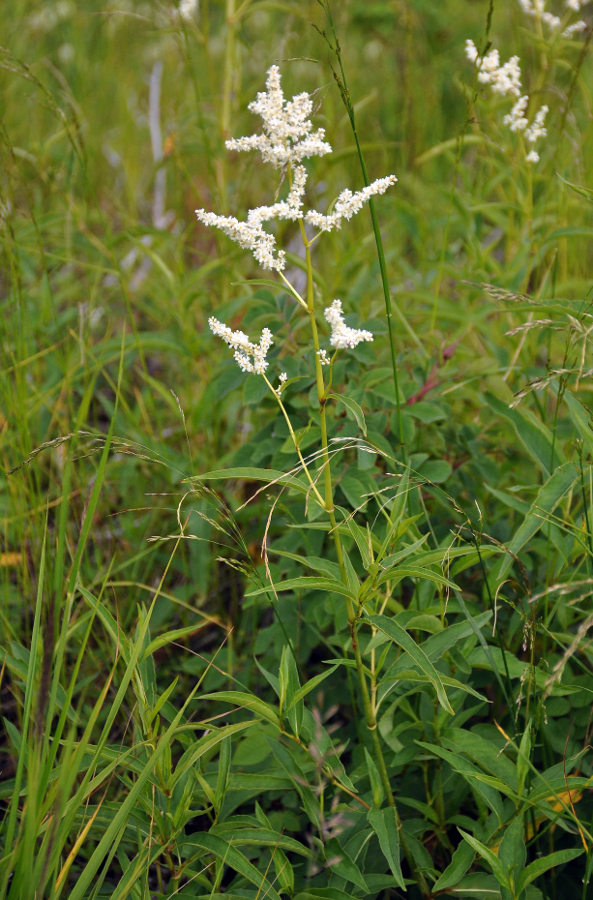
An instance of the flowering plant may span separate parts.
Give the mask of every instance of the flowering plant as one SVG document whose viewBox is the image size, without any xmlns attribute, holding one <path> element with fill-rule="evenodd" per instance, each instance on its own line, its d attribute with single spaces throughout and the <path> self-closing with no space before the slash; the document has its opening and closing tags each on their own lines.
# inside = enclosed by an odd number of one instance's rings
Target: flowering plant
<svg viewBox="0 0 593 900">
<path fill-rule="evenodd" d="M 245 221 L 197 208 L 196 217 L 205 225 L 218 228 L 242 247 L 251 251 L 255 259 L 263 268 L 277 272 L 293 297 L 309 317 L 320 417 L 322 452 L 325 480 L 325 497 L 321 497 L 301 453 L 298 441 L 281 398 L 282 390 L 287 380 L 285 371 L 280 374 L 278 387 L 274 388 L 266 375 L 268 367 L 267 353 L 274 341 L 270 329 L 264 328 L 258 344 L 253 343 L 243 331 L 234 331 L 214 317 L 209 318 L 210 329 L 234 350 L 234 358 L 242 371 L 262 376 L 277 400 L 288 425 L 299 459 L 315 495 L 335 526 L 333 495 L 329 462 L 326 417 L 327 390 L 322 369 L 332 363 L 327 350 L 320 345 L 316 313 L 311 248 L 322 233 L 338 229 L 376 195 L 382 194 L 398 180 L 394 174 L 379 178 L 359 191 L 342 190 L 330 211 L 322 213 L 314 209 L 304 209 L 308 175 L 303 159 L 332 153 L 323 128 L 314 129 L 310 119 L 313 103 L 309 94 L 301 92 L 288 101 L 284 96 L 278 67 L 274 65 L 267 70 L 266 91 L 259 93 L 248 109 L 262 118 L 262 133 L 226 140 L 226 148 L 238 151 L 257 150 L 264 162 L 281 171 L 289 186 L 286 199 L 250 210 Z M 286 252 L 277 247 L 276 236 L 263 226 L 276 219 L 297 222 L 304 248 L 307 273 L 307 289 L 304 297 L 285 276 Z M 323 313 L 331 329 L 329 344 L 336 351 L 355 348 L 361 342 L 374 340 L 371 331 L 349 327 L 344 320 L 341 300 L 335 298 Z M 336 534 L 340 559 L 339 539 Z"/>
</svg>

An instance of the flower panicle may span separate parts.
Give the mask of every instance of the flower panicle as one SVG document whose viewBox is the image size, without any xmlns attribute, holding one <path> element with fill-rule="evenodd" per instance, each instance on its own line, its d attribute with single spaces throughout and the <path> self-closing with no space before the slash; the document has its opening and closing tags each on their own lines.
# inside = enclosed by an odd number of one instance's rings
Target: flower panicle
<svg viewBox="0 0 593 900">
<path fill-rule="evenodd" d="M 214 317 L 209 317 L 208 324 L 213 334 L 221 338 L 234 352 L 234 358 L 240 369 L 244 372 L 263 375 L 268 367 L 267 354 L 273 342 L 273 336 L 269 328 L 263 328 L 258 345 L 252 342 L 246 334 L 240 330 L 235 331 Z"/>
<path fill-rule="evenodd" d="M 346 189 L 340 193 L 335 203 L 333 211 L 325 216 L 315 210 L 308 211 L 304 217 L 306 223 L 322 231 L 330 231 L 335 228 L 340 229 L 344 220 L 349 220 L 374 196 L 385 193 L 390 186 L 396 183 L 398 179 L 394 174 L 377 179 L 356 193 Z"/>
<path fill-rule="evenodd" d="M 545 25 L 552 31 L 558 31 L 566 21 L 566 17 L 563 19 L 559 16 L 552 13 L 546 9 L 546 0 L 519 0 L 519 4 L 525 14 L 531 18 L 537 19 Z M 584 31 L 587 27 L 587 23 L 582 20 L 578 20 L 566 26 L 562 32 L 562 38 L 571 39 L 574 35 Z M 578 13 L 591 0 L 564 0 L 564 4 L 567 14 Z"/>
<path fill-rule="evenodd" d="M 498 50 L 494 48 L 486 56 L 481 57 L 473 41 L 468 39 L 465 46 L 466 56 L 478 69 L 478 81 L 489 84 L 493 92 L 506 96 L 510 95 L 517 98 L 509 113 L 504 116 L 503 122 L 511 132 L 521 132 L 531 148 L 524 158 L 526 162 L 532 164 L 537 163 L 540 158 L 534 144 L 548 133 L 544 123 L 549 109 L 547 105 L 541 105 L 530 124 L 527 115 L 529 96 L 521 93 L 521 75 L 518 56 L 512 56 L 508 62 L 501 66 Z M 534 2 L 543 2 L 543 0 L 534 0 Z"/>
<path fill-rule="evenodd" d="M 325 309 L 324 314 L 326 321 L 331 325 L 330 345 L 337 349 L 354 349 L 357 345 L 363 341 L 373 341 L 373 334 L 366 330 L 357 329 L 347 326 L 344 320 L 342 309 L 342 304 L 340 299 L 334 299 L 331 305 Z M 327 360 L 327 356 L 321 360 L 323 365 Z"/>
<path fill-rule="evenodd" d="M 263 124 L 262 133 L 244 137 L 227 139 L 226 143 L 227 149 L 239 151 L 258 150 L 264 162 L 268 162 L 278 168 L 300 164 L 303 159 L 313 156 L 321 156 L 332 152 L 331 145 L 324 140 L 325 132 L 323 128 L 314 129 L 310 120 L 313 104 L 310 95 L 305 92 L 296 95 L 289 101 L 285 100 L 282 88 L 279 68 L 273 64 L 268 70 L 266 82 L 266 91 L 258 93 L 255 100 L 248 105 L 248 109 L 261 117 Z"/>
<path fill-rule="evenodd" d="M 342 223 L 356 214 L 371 197 L 383 193 L 398 180 L 394 174 L 380 178 L 356 193 L 346 189 L 340 193 L 331 212 L 325 215 L 315 210 L 303 211 L 308 174 L 302 160 L 310 156 L 320 156 L 331 152 L 332 148 L 324 139 L 325 133 L 322 127 L 314 131 L 310 118 L 313 106 L 311 98 L 307 93 L 298 94 L 288 101 L 284 98 L 278 66 L 271 66 L 267 74 L 266 91 L 258 93 L 255 101 L 249 104 L 249 110 L 261 116 L 263 123 L 262 133 L 239 138 L 232 138 L 226 141 L 227 148 L 237 150 L 259 150 L 264 161 L 289 171 L 290 187 L 287 197 L 271 205 L 258 207 L 249 211 L 246 220 L 242 221 L 233 216 L 223 216 L 201 209 L 195 211 L 198 220 L 207 226 L 218 228 L 241 247 L 250 251 L 259 265 L 266 269 L 282 272 L 286 265 L 286 252 L 277 248 L 276 237 L 264 229 L 264 224 L 273 220 L 303 221 L 322 232 L 341 227 Z"/>
</svg>

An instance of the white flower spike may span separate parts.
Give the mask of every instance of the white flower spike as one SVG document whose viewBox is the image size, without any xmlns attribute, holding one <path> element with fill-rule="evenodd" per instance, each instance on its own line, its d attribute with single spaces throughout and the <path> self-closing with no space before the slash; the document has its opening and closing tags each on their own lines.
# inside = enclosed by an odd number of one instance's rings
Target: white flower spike
<svg viewBox="0 0 593 900">
<path fill-rule="evenodd" d="M 371 332 L 365 330 L 355 329 L 346 325 L 343 317 L 341 300 L 335 298 L 330 307 L 325 309 L 324 315 L 331 327 L 330 345 L 338 349 L 354 349 L 361 341 L 373 341 L 373 336 Z"/>
<path fill-rule="evenodd" d="M 545 136 L 547 132 L 544 123 L 549 108 L 545 105 L 541 106 L 530 125 L 526 114 L 529 102 L 529 95 L 521 95 L 521 75 L 518 56 L 513 56 L 504 65 L 500 66 L 498 50 L 493 49 L 482 59 L 472 40 L 468 39 L 465 45 L 466 56 L 478 69 L 478 81 L 489 84 L 494 93 L 518 97 L 509 114 L 504 115 L 503 122 L 513 132 L 522 132 L 531 149 L 525 156 L 525 161 L 529 164 L 537 163 L 540 158 L 534 146 L 538 139 Z M 526 13 L 532 9 L 531 0 L 519 0 Z M 544 0 L 532 0 L 540 6 L 538 14 L 543 13 Z"/>
<path fill-rule="evenodd" d="M 305 221 L 312 226 L 322 231 L 329 231 L 335 228 L 339 229 L 344 220 L 350 220 L 372 196 L 385 193 L 386 190 L 398 180 L 394 174 L 378 179 L 360 191 L 354 193 L 348 189 L 341 192 L 336 201 L 333 212 L 327 215 L 323 215 L 315 210 L 311 210 L 305 214 Z"/>
<path fill-rule="evenodd" d="M 263 328 L 259 344 L 252 343 L 243 331 L 234 331 L 214 317 L 210 317 L 208 321 L 211 331 L 222 339 L 234 352 L 235 360 L 243 372 L 263 375 L 268 367 L 267 356 L 268 351 L 273 341 L 272 332 L 267 328 Z"/>
<path fill-rule="evenodd" d="M 239 138 L 233 138 L 226 141 L 226 148 L 239 151 L 258 150 L 264 162 L 269 162 L 277 168 L 282 168 L 288 164 L 296 165 L 306 158 L 313 156 L 321 156 L 332 152 L 331 146 L 324 141 L 325 133 L 323 127 L 314 131 L 310 118 L 313 106 L 311 98 L 306 92 L 296 95 L 289 101 L 285 100 L 281 85 L 280 71 L 275 64 L 268 69 L 266 84 L 267 91 L 258 93 L 256 99 L 247 106 L 250 110 L 261 117 L 263 122 L 263 133 Z"/>
</svg>

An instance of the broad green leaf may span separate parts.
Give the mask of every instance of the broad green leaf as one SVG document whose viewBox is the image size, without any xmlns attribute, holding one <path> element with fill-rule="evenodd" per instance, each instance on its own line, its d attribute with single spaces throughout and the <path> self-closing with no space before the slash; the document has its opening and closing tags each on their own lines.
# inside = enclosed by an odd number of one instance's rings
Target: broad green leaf
<svg viewBox="0 0 593 900">
<path fill-rule="evenodd" d="M 364 746 L 364 752 L 366 768 L 369 778 L 373 803 L 376 807 L 380 807 L 384 800 L 385 794 L 378 768 L 372 756 Z"/>
<path fill-rule="evenodd" d="M 340 569 L 338 563 L 329 560 L 322 557 L 310 556 L 305 556 L 287 551 L 274 548 L 274 555 L 293 560 L 304 566 L 330 578 L 340 579 Z"/>
<path fill-rule="evenodd" d="M 467 842 L 461 841 L 454 852 L 450 863 L 445 870 L 441 874 L 433 886 L 433 892 L 444 891 L 445 889 L 455 887 L 461 879 L 465 876 L 472 864 L 475 856 L 475 851 Z"/>
<path fill-rule="evenodd" d="M 345 394 L 336 394 L 332 392 L 327 396 L 339 403 L 343 404 L 349 417 L 354 420 L 365 437 L 367 433 L 365 417 L 362 409 L 357 402 L 347 395 Z"/>
<path fill-rule="evenodd" d="M 502 753 L 496 740 L 489 740 L 478 732 L 454 727 L 449 727 L 443 737 L 443 745 L 448 749 L 463 753 L 479 766 L 502 780 L 515 790 L 517 789 L 517 772 L 514 764 Z M 493 738 L 496 733 L 492 725 Z"/>
<path fill-rule="evenodd" d="M 330 869 L 341 877 L 353 883 L 368 896 L 369 891 L 365 880 L 359 868 L 347 853 L 336 838 L 330 838 L 325 845 L 325 853 L 328 866 Z"/>
<path fill-rule="evenodd" d="M 395 683 L 408 681 L 426 684 L 432 683 L 428 676 L 414 669 L 405 668 L 399 669 L 396 667 L 394 674 L 386 675 L 381 681 L 382 688 L 387 688 Z M 468 694 L 485 703 L 489 702 L 487 698 L 478 692 L 468 684 L 450 676 L 439 673 L 439 676 L 444 686 L 463 691 Z M 380 706 L 385 695 L 381 692 L 379 703 Z M 390 669 L 390 674 L 394 671 Z"/>
<path fill-rule="evenodd" d="M 509 879 L 516 885 L 520 873 L 524 870 L 527 856 L 524 838 L 524 832 L 522 816 L 519 813 L 505 829 L 503 837 L 498 850 L 498 857 L 501 863 L 507 868 L 509 875 Z"/>
<path fill-rule="evenodd" d="M 492 613 L 488 610 L 476 616 L 470 621 L 461 621 L 446 627 L 442 632 L 430 636 L 423 643 L 423 650 L 432 662 L 439 661 L 450 648 L 458 645 L 467 638 L 476 632 L 481 630 L 492 617 Z"/>
<path fill-rule="evenodd" d="M 279 670 L 279 713 L 282 719 L 285 715 L 295 736 L 299 738 L 304 711 L 303 700 L 296 697 L 296 693 L 300 687 L 298 673 L 292 649 L 285 645 L 282 651 Z"/>
<path fill-rule="evenodd" d="M 575 466 L 570 462 L 558 467 L 541 487 L 524 520 L 507 546 L 508 552 L 501 562 L 495 577 L 497 582 L 502 581 L 506 576 L 513 563 L 514 558 L 548 520 L 556 506 L 573 485 L 578 476 Z"/>
<path fill-rule="evenodd" d="M 429 423 L 441 420 L 447 417 L 445 410 L 436 404 L 428 401 L 421 400 L 405 407 L 405 411 L 406 415 L 415 418 L 424 423 Z"/>
<path fill-rule="evenodd" d="M 494 852 L 481 842 L 471 835 L 459 828 L 459 831 L 462 836 L 472 848 L 476 852 L 488 863 L 496 879 L 501 886 L 510 890 L 511 886 L 509 878 L 508 868 L 499 859 Z"/>
<path fill-rule="evenodd" d="M 436 692 L 439 702 L 453 716 L 454 711 L 449 701 L 443 684 L 439 674 L 422 648 L 416 643 L 408 632 L 393 619 L 386 616 L 371 616 L 367 619 L 371 624 L 383 632 L 395 643 L 408 653 L 415 665 L 428 677 Z"/>
<path fill-rule="evenodd" d="M 406 887 L 400 863 L 400 838 L 395 809 L 389 806 L 381 809 L 374 807 L 367 813 L 367 818 L 378 839 L 379 844 L 392 872 L 396 885 L 404 889 Z"/>
<path fill-rule="evenodd" d="M 295 476 L 289 472 L 278 470 L 245 466 L 247 467 L 235 467 L 208 471 L 197 476 L 192 476 L 184 481 L 230 480 L 252 480 L 261 481 L 268 484 L 277 483 L 294 482 Z"/>
<path fill-rule="evenodd" d="M 393 585 L 398 584 L 406 577 L 429 581 L 438 585 L 455 590 L 458 586 L 436 570 L 420 566 L 406 565 L 397 565 L 380 575 L 376 582 L 378 586 L 388 581 Z"/>
<path fill-rule="evenodd" d="M 546 871 L 557 866 L 565 864 L 580 855 L 584 852 L 583 848 L 576 848 L 557 851 L 538 859 L 526 866 L 518 878 L 517 889 L 519 893 L 525 889 L 525 887 Z"/>
</svg>

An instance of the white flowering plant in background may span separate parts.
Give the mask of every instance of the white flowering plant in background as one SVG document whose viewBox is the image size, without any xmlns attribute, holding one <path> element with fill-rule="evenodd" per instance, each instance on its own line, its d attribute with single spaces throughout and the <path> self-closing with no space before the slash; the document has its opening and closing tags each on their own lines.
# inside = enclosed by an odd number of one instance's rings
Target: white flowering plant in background
<svg viewBox="0 0 593 900">
<path fill-rule="evenodd" d="M 514 98 L 515 102 L 509 113 L 504 116 L 503 123 L 512 132 L 522 134 L 524 140 L 530 148 L 525 155 L 525 161 L 530 164 L 537 163 L 540 158 L 535 146 L 540 139 L 546 136 L 545 120 L 549 109 L 547 105 L 540 106 L 530 122 L 527 115 L 530 99 L 527 94 L 522 94 L 521 70 L 519 57 L 515 55 L 501 65 L 499 51 L 495 48 L 482 58 L 472 39 L 467 39 L 465 47 L 466 56 L 476 66 L 478 82 L 489 86 L 493 93 L 506 97 Z"/>
<path fill-rule="evenodd" d="M 478 83 L 488 85 L 494 94 L 514 100 L 514 105 L 503 118 L 503 123 L 512 132 L 520 135 L 525 147 L 524 160 L 529 164 L 539 163 L 540 157 L 536 144 L 548 134 L 545 123 L 549 108 L 545 103 L 534 111 L 534 105 L 528 94 L 522 92 L 522 79 L 519 56 L 514 55 L 502 64 L 498 49 L 494 48 L 482 56 L 472 40 L 468 38 L 465 45 L 466 57 L 476 66 Z M 564 0 L 562 17 L 547 9 L 547 0 L 518 0 L 519 6 L 530 21 L 530 30 L 535 25 L 538 36 L 553 42 L 559 38 L 570 40 L 587 29 L 587 23 L 582 19 L 574 19 L 575 15 L 590 4 L 591 0 Z"/>
<path fill-rule="evenodd" d="M 546 8 L 546 0 L 518 0 L 523 12 L 536 22 L 540 22 L 548 29 L 552 36 L 560 35 L 569 39 L 587 29 L 587 23 L 581 19 L 572 21 L 574 14 L 579 12 L 590 3 L 590 0 L 564 0 L 564 8 L 562 16 L 553 13 Z"/>
<path fill-rule="evenodd" d="M 306 193 L 309 174 L 304 162 L 311 157 L 324 156 L 332 152 L 323 128 L 314 128 L 311 119 L 313 100 L 307 92 L 300 93 L 288 100 L 283 93 L 279 68 L 272 64 L 267 73 L 266 88 L 247 107 L 262 120 L 262 132 L 226 140 L 227 149 L 240 152 L 257 151 L 263 162 L 280 171 L 282 180 L 288 186 L 285 198 L 268 205 L 249 210 L 245 219 L 216 214 L 201 208 L 196 210 L 197 219 L 204 225 L 217 228 L 240 246 L 250 251 L 258 264 L 264 269 L 276 272 L 309 319 L 319 407 L 321 439 L 326 483 L 324 499 L 319 493 L 304 461 L 281 396 L 288 379 L 285 372 L 280 373 L 278 386 L 274 387 L 268 378 L 267 353 L 273 342 L 271 331 L 265 327 L 257 344 L 241 331 L 234 331 L 214 317 L 209 318 L 210 330 L 234 351 L 234 358 L 242 371 L 261 376 L 278 402 L 286 420 L 301 463 L 315 495 L 333 521 L 333 504 L 325 414 L 327 391 L 323 368 L 331 366 L 337 352 L 354 348 L 373 339 L 371 331 L 350 327 L 345 323 L 341 299 L 335 299 L 325 308 L 324 317 L 330 327 L 329 344 L 335 354 L 330 358 L 328 350 L 320 346 L 310 248 L 322 234 L 340 228 L 366 205 L 371 197 L 385 193 L 398 180 L 394 174 L 379 178 L 359 191 L 342 190 L 330 209 L 323 212 L 306 207 Z M 276 234 L 267 227 L 273 220 L 297 222 L 304 248 L 307 274 L 307 289 L 304 297 L 286 277 L 286 252 L 278 246 Z"/>
</svg>

